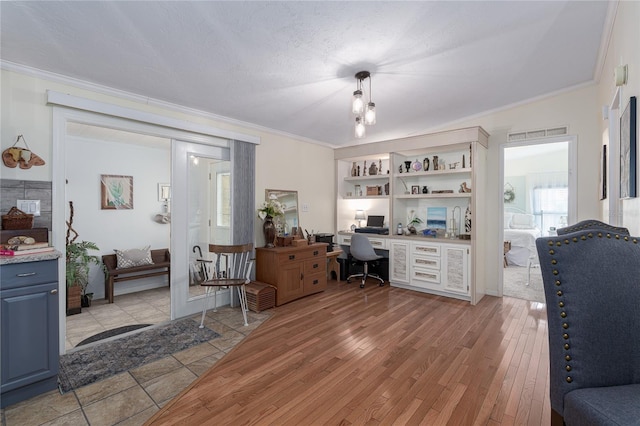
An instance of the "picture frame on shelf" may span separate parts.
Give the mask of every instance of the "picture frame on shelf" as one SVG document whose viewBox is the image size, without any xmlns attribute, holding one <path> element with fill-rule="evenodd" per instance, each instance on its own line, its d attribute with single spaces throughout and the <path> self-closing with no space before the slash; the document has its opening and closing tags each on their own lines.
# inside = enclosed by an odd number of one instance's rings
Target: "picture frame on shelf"
<svg viewBox="0 0 640 426">
<path fill-rule="evenodd" d="M 420 194 L 420 187 L 417 185 L 412 185 L 411 190 L 411 194 L 415 195 Z"/>
<path fill-rule="evenodd" d="M 637 125 L 636 102 L 636 96 L 630 98 L 629 102 L 620 119 L 620 199 L 633 198 L 637 196 L 636 182 L 637 178 L 636 164 L 637 140 Z"/>
<path fill-rule="evenodd" d="M 447 213 L 447 207 L 427 207 L 427 220 L 426 224 L 428 229 L 446 229 Z"/>
<path fill-rule="evenodd" d="M 122 210 L 133 209 L 133 176 L 117 175 L 101 175 L 101 209 L 105 210 Z"/>
</svg>

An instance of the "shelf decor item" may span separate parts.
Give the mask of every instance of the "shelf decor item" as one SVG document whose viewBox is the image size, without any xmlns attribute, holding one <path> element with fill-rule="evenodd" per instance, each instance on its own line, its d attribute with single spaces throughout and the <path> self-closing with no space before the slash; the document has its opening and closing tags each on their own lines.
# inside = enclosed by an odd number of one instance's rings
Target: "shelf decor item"
<svg viewBox="0 0 640 426">
<path fill-rule="evenodd" d="M 2 228 L 6 230 L 10 230 L 31 229 L 33 226 L 34 215 L 25 213 L 16 207 L 12 207 L 6 215 L 2 215 Z"/>
<path fill-rule="evenodd" d="M 258 210 L 258 215 L 263 221 L 263 233 L 265 240 L 265 247 L 269 248 L 273 248 L 275 245 L 276 231 L 276 227 L 273 221 L 273 218 L 284 214 L 284 208 L 283 204 L 279 202 L 275 196 L 271 196 L 268 201 L 263 202 L 262 206 Z"/>
</svg>

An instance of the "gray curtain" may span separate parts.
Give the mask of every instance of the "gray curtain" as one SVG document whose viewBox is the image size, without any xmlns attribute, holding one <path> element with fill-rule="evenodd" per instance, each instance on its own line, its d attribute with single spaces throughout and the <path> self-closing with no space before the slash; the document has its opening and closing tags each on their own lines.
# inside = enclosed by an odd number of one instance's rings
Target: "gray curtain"
<svg viewBox="0 0 640 426">
<path fill-rule="evenodd" d="M 255 144 L 235 140 L 231 140 L 231 147 L 232 181 L 233 195 L 232 232 L 231 239 L 233 244 L 243 244 L 254 241 L 254 219 L 256 215 L 255 206 Z"/>
</svg>

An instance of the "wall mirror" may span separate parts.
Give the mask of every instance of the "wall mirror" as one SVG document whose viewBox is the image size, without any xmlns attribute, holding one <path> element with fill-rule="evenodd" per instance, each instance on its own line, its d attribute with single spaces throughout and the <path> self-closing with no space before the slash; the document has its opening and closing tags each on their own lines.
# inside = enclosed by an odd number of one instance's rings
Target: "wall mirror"
<svg viewBox="0 0 640 426">
<path fill-rule="evenodd" d="M 287 233 L 291 233 L 292 227 L 299 227 L 298 206 L 298 191 L 287 190 L 265 189 L 265 201 L 274 198 L 284 205 L 284 217 L 279 217 L 275 220 L 276 226 L 280 226 L 284 229 L 280 231 Z"/>
</svg>

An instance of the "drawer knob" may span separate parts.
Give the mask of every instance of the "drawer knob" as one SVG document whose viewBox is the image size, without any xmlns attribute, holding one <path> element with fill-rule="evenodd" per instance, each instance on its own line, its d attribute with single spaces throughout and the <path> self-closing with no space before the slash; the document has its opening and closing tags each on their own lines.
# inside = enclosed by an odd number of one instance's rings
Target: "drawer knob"
<svg viewBox="0 0 640 426">
<path fill-rule="evenodd" d="M 313 255 L 316 256 L 319 254 L 319 250 L 318 252 L 317 250 L 313 252 Z"/>
<path fill-rule="evenodd" d="M 318 281 L 317 279 L 313 281 L 313 285 L 315 285 L 319 283 L 319 279 Z"/>
<path fill-rule="evenodd" d="M 313 267 L 314 269 L 319 267 L 319 265 L 318 264 L 314 264 Z"/>
<path fill-rule="evenodd" d="M 54 289 L 50 291 L 50 294 L 55 295 L 59 292 L 58 291 L 57 289 Z"/>
<path fill-rule="evenodd" d="M 289 260 L 294 260 L 295 259 L 295 255 L 289 255 Z"/>
<path fill-rule="evenodd" d="M 31 272 L 27 273 L 22 273 L 15 275 L 18 277 L 26 277 L 35 276 L 36 274 L 36 272 Z"/>
</svg>

